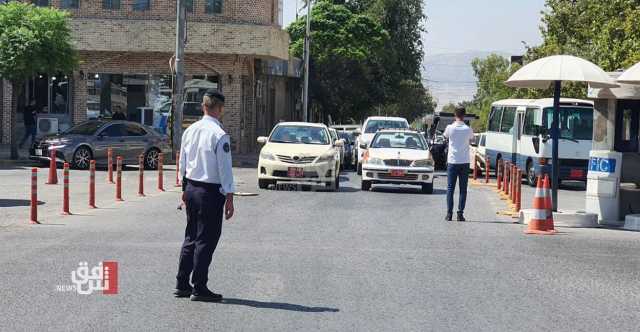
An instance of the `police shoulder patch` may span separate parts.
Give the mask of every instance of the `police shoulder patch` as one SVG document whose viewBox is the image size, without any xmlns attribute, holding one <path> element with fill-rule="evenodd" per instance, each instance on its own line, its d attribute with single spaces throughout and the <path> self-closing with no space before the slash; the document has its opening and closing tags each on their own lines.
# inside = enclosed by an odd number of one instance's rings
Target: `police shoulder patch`
<svg viewBox="0 0 640 332">
<path fill-rule="evenodd" d="M 228 142 L 225 142 L 223 145 L 223 149 L 227 154 L 230 150 L 230 147 Z"/>
</svg>

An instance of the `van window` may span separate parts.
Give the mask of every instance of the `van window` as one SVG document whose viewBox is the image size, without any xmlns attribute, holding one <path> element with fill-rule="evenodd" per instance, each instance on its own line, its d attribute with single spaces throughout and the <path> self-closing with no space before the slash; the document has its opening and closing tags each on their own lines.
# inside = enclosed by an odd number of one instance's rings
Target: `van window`
<svg viewBox="0 0 640 332">
<path fill-rule="evenodd" d="M 481 135 L 480 138 L 479 146 L 483 147 L 486 146 L 486 135 Z"/>
<path fill-rule="evenodd" d="M 500 132 L 507 133 L 513 133 L 514 120 L 516 111 L 516 107 L 506 107 L 504 110 L 500 127 Z"/>
<path fill-rule="evenodd" d="M 495 106 L 497 107 L 493 107 L 491 113 L 489 121 L 488 131 L 498 132 L 500 127 L 500 120 L 502 116 L 502 112 L 503 108 L 500 106 Z"/>
<path fill-rule="evenodd" d="M 535 122 L 535 118 L 536 112 L 539 110 L 536 108 L 527 108 L 524 121 L 524 134 L 533 136 L 537 135 L 536 130 Z"/>
</svg>

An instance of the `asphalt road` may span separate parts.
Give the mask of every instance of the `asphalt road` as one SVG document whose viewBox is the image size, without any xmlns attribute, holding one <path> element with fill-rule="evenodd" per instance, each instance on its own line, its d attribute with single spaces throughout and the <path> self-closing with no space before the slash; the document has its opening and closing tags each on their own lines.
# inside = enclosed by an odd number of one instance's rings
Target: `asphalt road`
<svg viewBox="0 0 640 332">
<path fill-rule="evenodd" d="M 235 169 L 240 191 L 260 194 L 236 199 L 236 217 L 225 225 L 220 246 L 216 252 L 210 274 L 210 288 L 228 298 L 224 303 L 196 303 L 171 297 L 184 224 L 184 214 L 176 210 L 179 194 L 175 189 L 146 198 L 132 197 L 125 202 L 72 216 L 50 216 L 43 225 L 14 224 L 0 228 L 0 331 L 89 330 L 160 330 L 307 331 L 312 330 L 349 331 L 637 331 L 640 314 L 640 233 L 598 229 L 567 229 L 554 236 L 523 236 L 524 227 L 499 218 L 494 213 L 503 207 L 493 192 L 484 187 L 471 187 L 467 213 L 469 223 L 444 222 L 444 181 L 438 178 L 434 195 L 422 195 L 416 190 L 385 187 L 372 192 L 359 192 L 359 178 L 350 172 L 343 177 L 341 192 L 257 190 L 254 169 Z M 59 292 L 55 286 L 71 284 L 71 272 L 84 260 L 92 266 L 103 260 L 116 260 L 119 265 L 119 295 L 79 295 L 74 292 Z"/>
</svg>

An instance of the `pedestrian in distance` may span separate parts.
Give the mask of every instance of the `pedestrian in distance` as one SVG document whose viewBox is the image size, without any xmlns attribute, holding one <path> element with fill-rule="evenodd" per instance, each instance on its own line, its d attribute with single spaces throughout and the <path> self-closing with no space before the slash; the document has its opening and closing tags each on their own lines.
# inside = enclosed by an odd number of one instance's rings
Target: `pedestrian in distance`
<svg viewBox="0 0 640 332">
<path fill-rule="evenodd" d="M 474 137 L 473 131 L 464 121 L 466 111 L 464 107 L 457 107 L 454 112 L 455 118 L 455 122 L 447 126 L 444 132 L 444 136 L 448 139 L 447 174 L 447 208 L 446 221 L 452 221 L 454 203 L 453 198 L 457 181 L 459 181 L 459 198 L 457 216 L 457 221 L 465 221 L 464 212 L 466 201 L 469 169 L 470 163 L 470 144 Z"/>
<path fill-rule="evenodd" d="M 36 123 L 37 111 L 36 113 L 35 101 L 32 100 L 29 105 L 25 106 L 23 114 L 23 120 L 25 127 L 25 132 L 23 137 L 19 145 L 19 148 L 22 149 L 27 140 L 30 139 L 30 144 L 33 144 L 37 132 Z"/>
<path fill-rule="evenodd" d="M 232 164 L 230 138 L 225 132 L 220 121 L 224 110 L 224 96 L 216 90 L 207 90 L 201 104 L 204 117 L 187 128 L 183 134 L 179 165 L 183 191 L 182 200 L 185 205 L 187 221 L 184 240 L 179 259 L 176 289 L 174 293 L 175 297 L 189 297 L 193 301 L 217 302 L 222 300 L 222 295 L 214 293 L 207 288 L 209 267 L 221 234 L 223 217 L 227 220 L 231 219 L 234 213 L 233 195 L 235 187 L 232 171 Z"/>
<path fill-rule="evenodd" d="M 113 113 L 112 118 L 112 120 L 126 120 L 126 116 L 125 115 L 120 109 L 116 109 L 115 113 Z"/>
</svg>

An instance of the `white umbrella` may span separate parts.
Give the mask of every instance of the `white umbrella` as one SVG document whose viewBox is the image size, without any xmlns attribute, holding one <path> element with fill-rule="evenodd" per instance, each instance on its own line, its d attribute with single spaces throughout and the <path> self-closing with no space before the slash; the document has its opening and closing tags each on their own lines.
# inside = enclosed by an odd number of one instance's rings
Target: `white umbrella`
<svg viewBox="0 0 640 332">
<path fill-rule="evenodd" d="M 618 83 L 633 84 L 640 84 L 640 63 L 638 63 L 633 66 L 624 72 L 618 77 L 617 81 Z"/>
<path fill-rule="evenodd" d="M 549 88 L 552 83 L 554 84 L 554 108 L 551 132 L 552 140 L 552 187 L 553 209 L 557 212 L 557 196 L 559 167 L 558 156 L 559 130 L 558 126 L 559 118 L 561 87 L 562 81 L 582 82 L 589 83 L 591 87 L 598 88 L 613 88 L 618 86 L 600 67 L 586 60 L 574 56 L 566 55 L 556 55 L 539 59 L 524 66 L 511 76 L 505 83 L 507 86 L 521 88 L 530 88 L 545 89 Z"/>
</svg>

